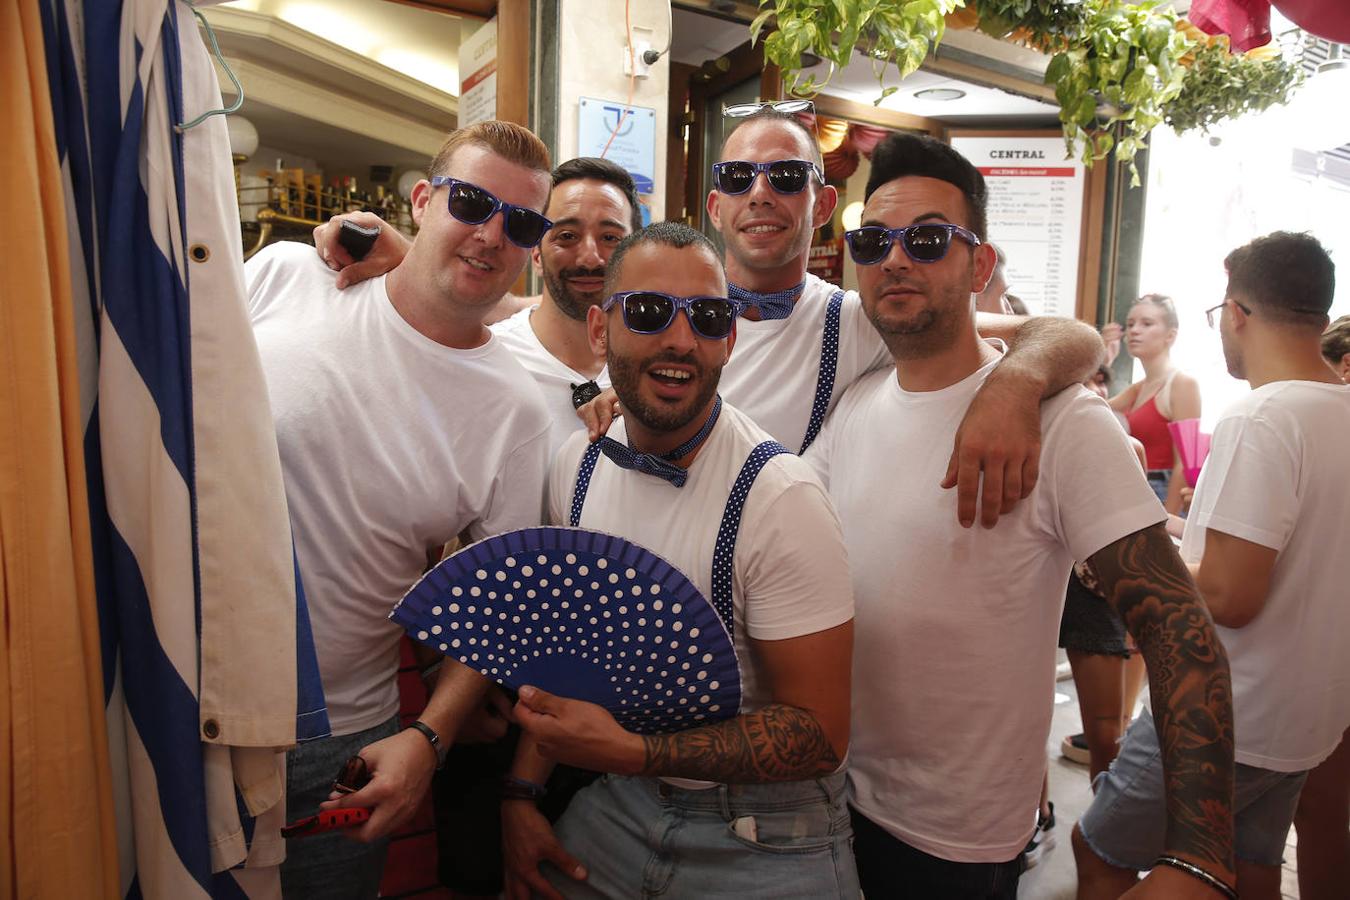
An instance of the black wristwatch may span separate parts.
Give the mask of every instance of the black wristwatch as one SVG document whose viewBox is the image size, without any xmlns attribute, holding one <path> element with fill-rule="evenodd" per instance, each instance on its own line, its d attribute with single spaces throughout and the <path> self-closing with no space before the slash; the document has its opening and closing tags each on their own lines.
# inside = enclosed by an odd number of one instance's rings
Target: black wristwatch
<svg viewBox="0 0 1350 900">
<path fill-rule="evenodd" d="M 414 721 L 404 728 L 417 730 L 428 740 L 436 756 L 436 769 L 440 769 L 444 766 L 449 747 L 442 743 L 440 737 L 434 729 L 420 721 Z"/>
<path fill-rule="evenodd" d="M 574 408 L 579 408 L 599 396 L 603 391 L 593 379 L 579 384 L 572 384 L 572 401 Z"/>
</svg>

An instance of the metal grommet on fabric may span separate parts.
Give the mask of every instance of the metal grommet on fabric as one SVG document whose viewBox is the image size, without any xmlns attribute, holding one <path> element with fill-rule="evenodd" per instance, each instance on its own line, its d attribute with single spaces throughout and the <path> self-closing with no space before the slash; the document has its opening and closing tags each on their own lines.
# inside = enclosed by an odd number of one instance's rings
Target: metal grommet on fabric
<svg viewBox="0 0 1350 900">
<path fill-rule="evenodd" d="M 216 720 L 212 719 L 208 719 L 203 723 L 202 728 L 203 735 L 210 740 L 216 740 L 220 735 L 220 727 Z"/>
<path fill-rule="evenodd" d="M 189 249 L 189 257 L 195 262 L 206 262 L 210 257 L 211 253 L 209 248 L 204 244 L 194 244 Z"/>
</svg>

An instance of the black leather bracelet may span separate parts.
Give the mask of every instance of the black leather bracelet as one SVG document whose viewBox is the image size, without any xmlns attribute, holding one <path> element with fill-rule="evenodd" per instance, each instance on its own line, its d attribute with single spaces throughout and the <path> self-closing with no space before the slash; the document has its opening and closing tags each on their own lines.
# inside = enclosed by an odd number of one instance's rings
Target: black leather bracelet
<svg viewBox="0 0 1350 900">
<path fill-rule="evenodd" d="M 1202 881 L 1231 900 L 1238 900 L 1238 891 L 1199 866 L 1171 855 L 1161 855 L 1155 861 L 1155 865 L 1166 865 L 1184 872 Z"/>
<path fill-rule="evenodd" d="M 436 769 L 441 769 L 444 765 L 449 748 L 443 745 L 436 731 L 421 721 L 412 721 L 404 730 L 412 729 L 421 733 L 429 742 L 436 758 Z"/>
</svg>

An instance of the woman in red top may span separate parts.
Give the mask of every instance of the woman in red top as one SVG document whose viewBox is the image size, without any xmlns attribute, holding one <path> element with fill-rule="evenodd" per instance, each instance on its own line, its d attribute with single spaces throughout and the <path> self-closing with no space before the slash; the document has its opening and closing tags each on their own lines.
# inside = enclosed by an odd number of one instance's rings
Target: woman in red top
<svg viewBox="0 0 1350 900">
<path fill-rule="evenodd" d="M 1145 377 L 1109 400 L 1111 407 L 1127 417 L 1131 435 L 1144 444 L 1149 482 L 1170 513 L 1178 513 L 1182 505 L 1181 488 L 1185 486 L 1181 460 L 1174 446 L 1167 423 L 1200 417 L 1201 403 L 1198 381 L 1174 367 L 1169 353 L 1177 335 L 1178 321 L 1173 301 L 1164 295 L 1146 294 L 1132 304 L 1125 324 L 1124 335 L 1129 352 L 1143 364 Z"/>
</svg>

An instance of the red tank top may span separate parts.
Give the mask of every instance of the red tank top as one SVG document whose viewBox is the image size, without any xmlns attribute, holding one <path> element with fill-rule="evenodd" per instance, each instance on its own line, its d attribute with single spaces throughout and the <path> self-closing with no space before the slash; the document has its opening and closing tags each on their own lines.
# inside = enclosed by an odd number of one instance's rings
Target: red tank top
<svg viewBox="0 0 1350 900">
<path fill-rule="evenodd" d="M 1143 404 L 1127 414 L 1130 433 L 1144 445 L 1148 470 L 1171 470 L 1174 464 L 1173 451 L 1173 441 L 1168 427 L 1168 421 L 1156 407 L 1156 394 Z"/>
</svg>

